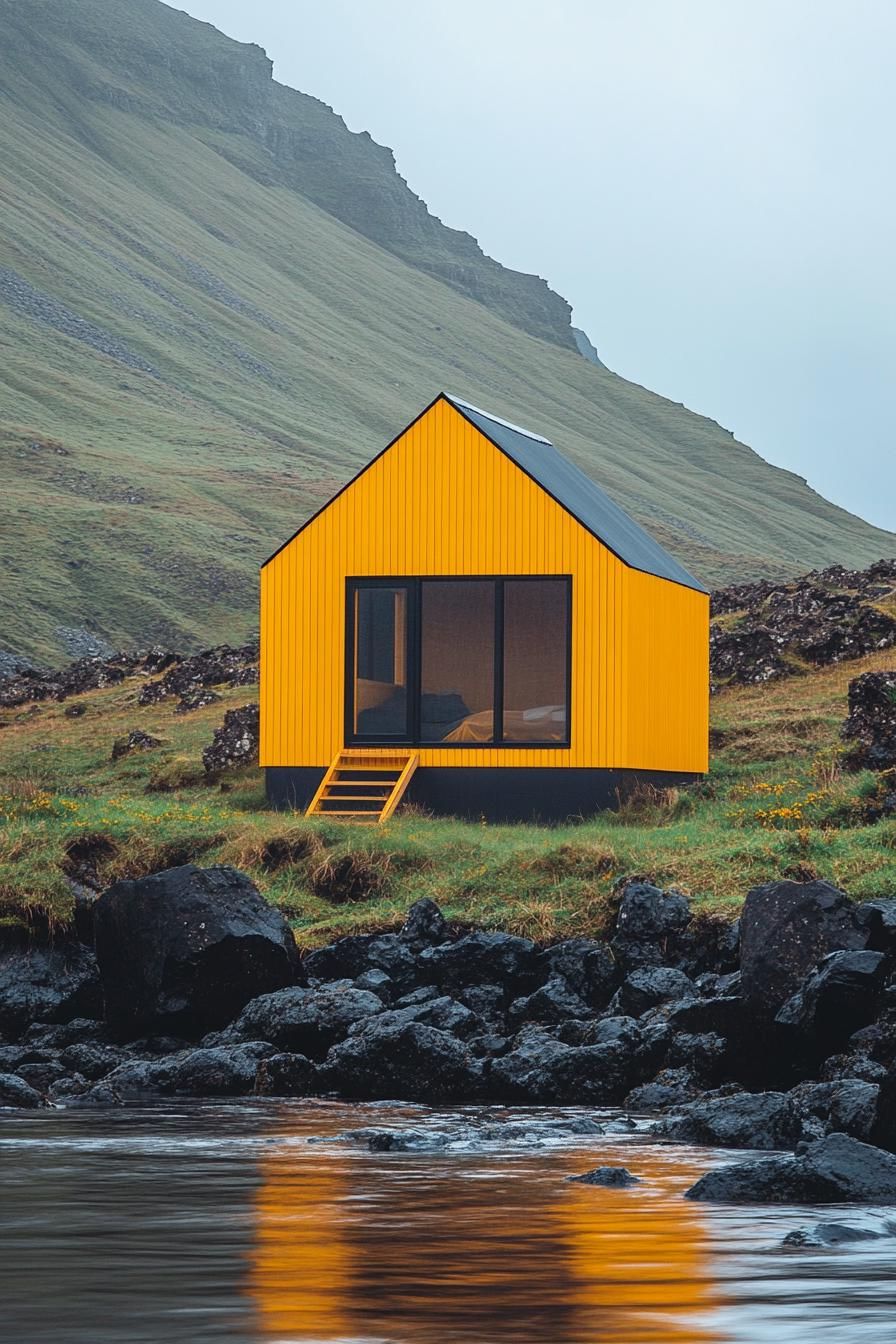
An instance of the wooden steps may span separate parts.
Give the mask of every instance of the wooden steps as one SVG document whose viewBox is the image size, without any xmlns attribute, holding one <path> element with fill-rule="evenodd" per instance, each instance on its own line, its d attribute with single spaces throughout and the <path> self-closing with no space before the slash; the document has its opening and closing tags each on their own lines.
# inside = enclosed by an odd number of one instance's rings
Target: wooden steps
<svg viewBox="0 0 896 1344">
<path fill-rule="evenodd" d="M 391 817 L 405 793 L 418 761 L 417 753 L 405 750 L 387 750 L 375 748 L 354 748 L 341 750 L 330 765 L 306 812 L 307 816 L 334 817 L 368 825 L 382 824 Z"/>
</svg>

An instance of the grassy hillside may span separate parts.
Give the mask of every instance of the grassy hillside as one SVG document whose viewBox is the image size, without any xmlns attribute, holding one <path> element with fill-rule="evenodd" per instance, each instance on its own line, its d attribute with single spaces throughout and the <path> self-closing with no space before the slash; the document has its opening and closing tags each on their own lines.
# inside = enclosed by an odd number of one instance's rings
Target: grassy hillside
<svg viewBox="0 0 896 1344">
<path fill-rule="evenodd" d="M 862 672 L 892 666 L 892 650 L 767 686 L 725 690 L 713 700 L 714 760 L 709 778 L 692 792 L 644 795 L 615 813 L 560 828 L 478 825 L 405 811 L 378 829 L 272 813 L 265 806 L 261 771 L 249 768 L 212 785 L 206 782 L 199 755 L 225 710 L 255 697 L 252 686 L 223 691 L 224 702 L 178 717 L 170 700 L 144 708 L 137 703 L 141 677 L 56 704 L 0 711 L 0 922 L 18 922 L 27 909 L 48 909 L 57 920 L 70 919 L 73 899 L 68 876 L 97 885 L 185 862 L 230 863 L 248 871 L 266 895 L 292 917 L 301 943 L 314 946 L 336 933 L 395 926 L 413 899 L 426 895 L 439 901 L 453 920 L 509 928 L 542 938 L 601 931 L 612 910 L 614 882 L 635 872 L 688 892 L 699 910 L 734 914 L 749 887 L 782 875 L 827 877 L 857 898 L 896 896 L 896 819 L 865 825 L 863 814 L 882 777 L 841 773 L 839 729 L 846 712 L 847 682 Z M 135 728 L 151 733 L 162 745 L 111 762 L 113 740 Z M 84 706 L 81 717 L 69 717 L 72 706 Z"/>
<path fill-rule="evenodd" d="M 0 0 L 0 473 L 0 647 L 57 662 L 66 650 L 65 628 L 91 629 L 114 645 L 160 641 L 180 647 L 243 638 L 256 624 L 257 563 L 443 387 L 548 434 L 702 577 L 712 582 L 787 573 L 834 561 L 856 566 L 896 551 L 896 539 L 824 501 L 794 475 L 773 468 L 713 423 L 623 380 L 578 355 L 563 325 L 569 310 L 539 282 L 503 271 L 429 216 L 370 137 L 352 136 L 324 105 L 273 85 L 265 57 L 152 0 Z"/>
</svg>

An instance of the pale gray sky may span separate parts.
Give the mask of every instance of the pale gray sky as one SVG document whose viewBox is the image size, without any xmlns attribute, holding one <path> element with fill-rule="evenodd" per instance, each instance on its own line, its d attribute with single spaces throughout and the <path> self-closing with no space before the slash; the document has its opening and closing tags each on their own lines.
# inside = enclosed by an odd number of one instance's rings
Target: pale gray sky
<svg viewBox="0 0 896 1344">
<path fill-rule="evenodd" d="M 888 0 L 564 0 L 261 0 L 175 0 L 175 4 L 236 38 L 265 46 L 280 81 L 320 97 L 356 129 L 393 148 L 401 174 L 444 222 L 473 233 L 486 251 L 507 265 L 542 275 L 566 297 L 606 363 L 621 374 L 716 419 L 770 460 L 800 473 L 820 492 L 880 525 L 896 529 L 895 389 L 896 313 L 894 132 L 896 121 L 896 3 Z"/>
</svg>

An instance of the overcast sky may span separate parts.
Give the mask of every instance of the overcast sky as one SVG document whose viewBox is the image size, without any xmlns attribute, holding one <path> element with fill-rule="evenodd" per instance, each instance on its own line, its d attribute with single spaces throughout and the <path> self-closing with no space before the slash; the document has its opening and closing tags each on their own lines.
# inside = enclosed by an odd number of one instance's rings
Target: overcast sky
<svg viewBox="0 0 896 1344">
<path fill-rule="evenodd" d="M 485 250 L 508 266 L 538 273 L 568 299 L 606 364 L 623 375 L 716 419 L 768 459 L 806 477 L 822 493 L 876 523 L 896 529 L 895 393 L 896 311 L 894 129 L 896 125 L 896 2 L 887 0 L 598 0 L 270 0 L 175 0 L 175 4 L 237 38 L 265 46 L 279 80 L 325 100 L 355 129 L 393 148 L 400 173 L 445 223 L 473 232 Z"/>
</svg>

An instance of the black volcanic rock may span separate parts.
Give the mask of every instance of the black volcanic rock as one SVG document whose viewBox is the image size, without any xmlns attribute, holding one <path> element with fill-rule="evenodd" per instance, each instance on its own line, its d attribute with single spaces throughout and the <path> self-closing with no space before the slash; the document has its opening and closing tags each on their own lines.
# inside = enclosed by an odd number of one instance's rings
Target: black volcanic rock
<svg viewBox="0 0 896 1344">
<path fill-rule="evenodd" d="M 558 976 L 564 980 L 573 992 L 594 1009 L 605 1008 L 620 980 L 620 969 L 610 945 L 605 942 L 583 938 L 574 938 L 550 946 L 541 953 L 540 962 L 546 981 Z"/>
<path fill-rule="evenodd" d="M 147 682 L 141 689 L 138 699 L 141 705 L 155 704 L 170 697 L 179 697 L 185 708 L 193 707 L 187 699 L 203 689 L 222 685 L 231 687 L 254 684 L 258 679 L 258 644 L 235 647 L 224 645 L 209 649 L 187 658 L 172 656 L 173 661 L 167 665 L 161 680 Z"/>
<path fill-rule="evenodd" d="M 35 1022 L 64 1023 L 76 1018 L 99 1017 L 102 1011 L 102 997 L 97 962 L 92 951 L 78 942 L 47 949 L 37 948 L 27 952 L 14 952 L 0 959 L 0 1030 L 18 1035 Z"/>
<path fill-rule="evenodd" d="M 0 1109 L 9 1108 L 37 1109 L 47 1105 L 41 1093 L 19 1076 L 0 1072 Z"/>
<path fill-rule="evenodd" d="M 712 624 L 710 640 L 711 677 L 714 689 L 727 684 L 758 684 L 798 673 L 806 663 L 825 666 L 896 645 L 896 620 L 879 606 L 880 598 L 896 591 L 896 562 L 881 560 L 864 571 L 849 571 L 839 566 L 811 573 L 796 580 L 777 584 L 766 581 L 717 590 L 712 595 L 711 614 L 716 623 L 720 617 L 735 617 L 734 621 Z"/>
<path fill-rule="evenodd" d="M 682 948 L 683 936 L 691 918 L 688 900 L 682 893 L 662 890 L 645 882 L 634 881 L 625 886 L 619 908 L 615 935 L 612 941 L 612 951 L 625 972 L 630 972 L 640 967 L 668 965 L 677 960 Z"/>
<path fill-rule="evenodd" d="M 234 1045 L 199 1049 L 190 1053 L 178 1064 L 173 1073 L 171 1087 L 175 1093 L 185 1095 L 210 1096 L 244 1095 L 253 1092 L 260 1061 L 274 1054 L 274 1047 L 267 1042 L 251 1041 Z"/>
<path fill-rule="evenodd" d="M 784 1003 L 774 1021 L 809 1041 L 824 1057 L 842 1048 L 857 1029 L 868 1024 L 876 1015 L 888 968 L 887 958 L 884 953 L 866 950 L 830 952 L 809 975 L 795 995 Z"/>
<path fill-rule="evenodd" d="M 710 650 L 713 685 L 722 684 L 757 685 L 772 681 L 787 675 L 787 665 L 771 632 L 761 625 L 729 630 L 713 625 L 710 631 Z"/>
<path fill-rule="evenodd" d="M 824 881 L 798 882 L 778 881 L 751 890 L 747 895 L 741 918 L 741 983 L 743 998 L 750 1012 L 761 1021 L 769 1021 L 797 990 L 805 977 L 823 957 L 834 951 L 865 949 L 869 934 L 854 905 L 844 893 Z"/>
<path fill-rule="evenodd" d="M 202 751 L 203 768 L 210 774 L 216 774 L 229 769 L 257 763 L 259 746 L 259 704 L 248 704 L 226 712 L 221 726 L 214 731 L 213 742 Z"/>
<path fill-rule="evenodd" d="M 267 903 L 245 875 L 229 867 L 199 868 L 189 865 L 132 881 L 120 881 L 95 901 L 94 913 L 96 945 L 108 1020 L 115 1032 L 133 1036 L 142 1030 L 172 1031 L 193 1036 L 229 1023 L 251 998 L 293 984 L 301 972 L 293 934 L 282 915 Z"/>
<path fill-rule="evenodd" d="M 315 1060 L 323 1059 L 330 1047 L 345 1038 L 353 1024 L 384 1011 L 381 999 L 371 992 L 355 988 L 349 981 L 337 981 L 326 985 L 306 987 L 296 986 L 261 995 L 247 1003 L 232 1029 L 237 1038 L 267 1040 L 283 1051 L 303 1054 Z"/>
<path fill-rule="evenodd" d="M 447 926 L 444 916 L 436 903 L 428 898 L 422 898 L 411 906 L 399 934 L 400 939 L 416 951 L 426 946 L 435 946 L 447 939 Z"/>
<path fill-rule="evenodd" d="M 531 940 L 505 933 L 483 931 L 467 934 L 453 942 L 424 948 L 418 958 L 419 975 L 422 980 L 440 985 L 449 993 L 466 986 L 484 983 L 496 983 L 502 986 L 508 999 L 535 988 L 537 957 L 535 945 Z"/>
<path fill-rule="evenodd" d="M 858 769 L 867 768 L 882 771 L 896 768 L 896 670 L 866 673 L 851 681 L 848 690 L 848 716 L 842 728 L 842 737 L 850 745 L 844 762 L 851 768 Z"/>
<path fill-rule="evenodd" d="M 129 754 L 151 750 L 161 745 L 160 739 L 156 738 L 140 729 L 135 729 L 129 733 L 116 738 L 113 744 L 111 755 L 111 761 L 116 761 Z"/>
<path fill-rule="evenodd" d="M 681 1112 L 660 1122 L 656 1132 L 684 1142 L 730 1147 L 775 1150 L 794 1146 L 802 1134 L 801 1118 L 791 1098 L 781 1093 L 745 1093 L 694 1101 L 681 1108 Z"/>
<path fill-rule="evenodd" d="M 638 1018 L 652 1008 L 670 1001 L 697 998 L 697 990 L 690 978 L 674 967 L 645 967 L 632 972 L 624 981 L 611 1004 L 611 1011 Z"/>
<path fill-rule="evenodd" d="M 317 1069 L 314 1063 L 302 1054 L 285 1052 L 270 1055 L 260 1061 L 257 1067 L 255 1082 L 256 1095 L 278 1097 L 311 1095 L 316 1088 Z"/>
<path fill-rule="evenodd" d="M 896 1204 L 896 1156 L 842 1134 L 832 1134 L 806 1147 L 806 1151 L 793 1157 L 771 1157 L 719 1168 L 708 1173 L 686 1192 L 690 1199 L 726 1203 L 805 1203 L 809 1204 L 848 1203 Z"/>
<path fill-rule="evenodd" d="M 359 1099 L 397 1098 L 432 1103 L 456 1101 L 474 1097 L 482 1087 L 481 1066 L 463 1042 L 448 1033 L 418 1022 L 400 1023 L 393 1020 L 379 1021 L 374 1017 L 367 1021 L 345 1041 L 333 1047 L 319 1073 L 323 1089 L 336 1089 L 344 1096 Z"/>
<path fill-rule="evenodd" d="M 567 1177 L 567 1182 L 612 1188 L 628 1188 L 640 1183 L 640 1179 L 621 1166 L 600 1166 L 580 1175 Z"/>
</svg>

